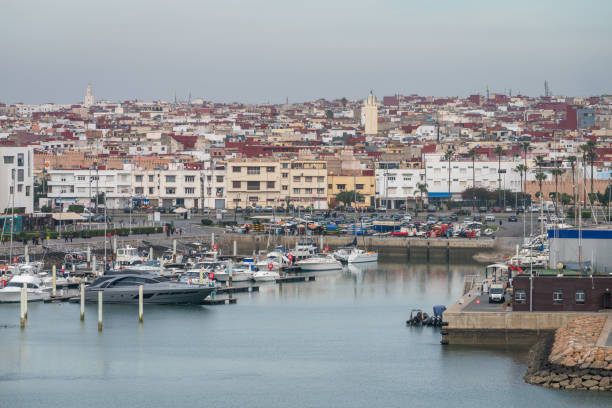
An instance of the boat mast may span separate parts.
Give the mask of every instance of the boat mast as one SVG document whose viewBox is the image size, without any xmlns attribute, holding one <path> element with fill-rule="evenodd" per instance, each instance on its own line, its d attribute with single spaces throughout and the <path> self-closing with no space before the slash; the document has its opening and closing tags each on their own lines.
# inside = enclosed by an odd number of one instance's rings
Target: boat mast
<svg viewBox="0 0 612 408">
<path fill-rule="evenodd" d="M 16 169 L 13 169 L 12 173 L 13 177 L 13 184 L 12 199 L 11 220 L 11 231 L 10 238 L 9 259 L 9 264 L 12 263 L 12 249 L 13 245 L 14 223 L 14 217 L 15 203 L 16 181 Z"/>
</svg>

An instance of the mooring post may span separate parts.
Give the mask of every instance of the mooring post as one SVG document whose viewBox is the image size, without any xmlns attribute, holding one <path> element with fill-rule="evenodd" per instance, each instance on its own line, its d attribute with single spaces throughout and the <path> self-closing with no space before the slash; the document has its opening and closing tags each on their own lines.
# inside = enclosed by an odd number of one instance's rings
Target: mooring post
<svg viewBox="0 0 612 408">
<path fill-rule="evenodd" d="M 203 283 L 203 279 L 204 269 L 205 268 L 201 267 L 199 273 L 199 284 L 202 285 Z"/>
<path fill-rule="evenodd" d="M 143 285 L 139 285 L 139 322 L 142 323 L 143 321 Z"/>
<path fill-rule="evenodd" d="M 97 267 L 96 263 L 97 259 L 96 260 L 96 255 L 93 255 L 92 266 L 92 273 L 95 277 L 96 273 L 97 275 L 96 271 L 96 267 Z"/>
<path fill-rule="evenodd" d="M 214 249 L 215 241 L 215 234 L 213 231 L 211 234 L 211 248 L 210 248 L 211 250 Z"/>
<path fill-rule="evenodd" d="M 237 253 L 237 242 L 235 239 L 233 242 L 233 254 L 234 262 L 236 261 Z"/>
<path fill-rule="evenodd" d="M 54 264 L 52 267 L 52 296 L 56 296 L 56 267 Z"/>
<path fill-rule="evenodd" d="M 85 284 L 81 282 L 80 287 L 80 320 L 84 322 L 85 302 Z"/>
<path fill-rule="evenodd" d="M 26 264 L 30 263 L 29 262 L 29 246 L 26 244 L 24 247 L 24 255 Z"/>
<path fill-rule="evenodd" d="M 154 259 L 153 247 L 150 247 L 149 250 L 149 259 L 150 261 Z"/>
<path fill-rule="evenodd" d="M 98 331 L 102 331 L 103 323 L 103 293 L 102 291 L 98 291 Z"/>
<path fill-rule="evenodd" d="M 113 252 L 114 258 L 116 261 L 117 257 L 117 235 L 113 235 Z"/>
<path fill-rule="evenodd" d="M 173 252 L 172 250 L 173 263 L 177 262 L 176 261 L 176 251 L 177 243 L 176 239 L 173 239 Z"/>
<path fill-rule="evenodd" d="M 88 245 L 87 250 L 87 269 L 89 270 L 91 267 L 91 249 Z"/>
<path fill-rule="evenodd" d="M 28 315 L 28 304 L 27 283 L 24 282 L 23 285 L 24 303 L 24 319 L 26 319 L 27 321 Z"/>
<path fill-rule="evenodd" d="M 20 300 L 20 326 L 22 329 L 25 328 L 25 314 L 24 305 L 26 288 L 27 284 L 25 282 L 24 285 L 21 289 Z"/>
</svg>

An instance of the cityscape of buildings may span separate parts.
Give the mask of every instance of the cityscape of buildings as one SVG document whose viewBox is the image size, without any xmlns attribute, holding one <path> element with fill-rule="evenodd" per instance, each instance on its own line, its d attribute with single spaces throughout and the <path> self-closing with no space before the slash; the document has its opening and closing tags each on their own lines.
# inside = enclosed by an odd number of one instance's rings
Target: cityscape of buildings
<svg viewBox="0 0 612 408">
<path fill-rule="evenodd" d="M 86 91 L 83 104 L 62 105 L 49 103 L 40 105 L 0 104 L 0 177 L 8 181 L 0 186 L 0 212 L 14 207 L 30 213 L 45 206 L 56 208 L 68 204 L 90 205 L 103 193 L 108 209 L 123 209 L 131 206 L 180 207 L 191 209 L 223 209 L 269 207 L 332 208 L 340 204 L 336 196 L 345 190 L 360 193 L 356 207 L 413 208 L 419 200 L 461 200 L 464 192 L 472 187 L 534 195 L 540 188 L 536 175 L 543 172 L 542 188 L 546 198 L 554 191 L 563 194 L 603 193 L 609 184 L 612 159 L 612 95 L 585 97 L 552 96 L 547 85 L 542 97 L 483 92 L 466 98 L 393 95 L 377 99 L 372 91 L 362 100 L 352 101 L 345 98 L 278 105 L 221 104 L 201 99 L 180 102 L 96 101 L 91 84 Z M 575 189 L 576 179 L 590 180 L 584 188 Z"/>
</svg>

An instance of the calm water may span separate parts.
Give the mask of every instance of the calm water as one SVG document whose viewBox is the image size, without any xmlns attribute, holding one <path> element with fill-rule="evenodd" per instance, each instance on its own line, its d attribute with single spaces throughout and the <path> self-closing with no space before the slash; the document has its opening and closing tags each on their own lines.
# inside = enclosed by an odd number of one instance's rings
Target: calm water
<svg viewBox="0 0 612 408">
<path fill-rule="evenodd" d="M 486 406 L 526 407 L 567 406 L 600 407 L 612 405 L 612 396 L 595 393 L 555 391 L 527 385 L 522 380 L 526 367 L 526 352 L 439 345 L 440 331 L 432 328 L 406 328 L 404 323 L 412 307 L 421 307 L 429 311 L 435 303 L 449 304 L 460 295 L 464 274 L 480 270 L 479 266 L 467 264 L 409 264 L 404 255 L 383 256 L 378 268 L 317 275 L 317 282 L 262 286 L 259 293 L 241 295 L 237 305 L 209 307 L 145 307 L 144 325 L 138 326 L 136 306 L 105 305 L 104 332 L 97 333 L 96 305 L 87 305 L 84 325 L 79 320 L 79 306 L 75 304 L 31 304 L 27 330 L 18 329 L 18 305 L 0 305 L 0 332 L 2 355 L 0 359 L 0 407 L 182 407 L 205 406 L 244 407 L 463 407 Z"/>
</svg>

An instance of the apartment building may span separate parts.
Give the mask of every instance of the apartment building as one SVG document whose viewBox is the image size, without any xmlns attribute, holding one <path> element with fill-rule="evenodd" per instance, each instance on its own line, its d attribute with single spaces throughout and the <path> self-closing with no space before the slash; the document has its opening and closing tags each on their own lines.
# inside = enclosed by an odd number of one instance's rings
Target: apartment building
<svg viewBox="0 0 612 408">
<path fill-rule="evenodd" d="M 0 149 L 0 181 L 0 212 L 4 213 L 7 209 L 14 208 L 22 209 L 27 213 L 33 213 L 33 198 L 34 194 L 33 177 L 33 158 L 32 147 L 14 147 L 2 146 Z"/>
<path fill-rule="evenodd" d="M 503 157 L 500 165 L 497 160 L 475 161 L 474 172 L 471 159 L 452 159 L 450 163 L 451 195 L 453 199 L 460 199 L 463 191 L 472 187 L 474 178 L 476 188 L 485 188 L 491 190 L 497 190 L 501 181 L 501 188 L 517 192 L 521 191 L 521 175 L 514 170 L 523 160 L 509 160 Z M 441 198 L 448 199 L 448 181 L 449 177 L 448 168 L 449 162 L 443 159 L 443 154 L 425 154 L 424 159 L 424 179 L 427 186 L 430 198 Z M 502 172 L 498 174 L 498 165 Z"/>
<path fill-rule="evenodd" d="M 135 200 L 142 200 L 149 205 L 153 207 L 161 206 L 167 208 L 174 206 L 189 208 L 200 208 L 202 198 L 202 169 L 198 166 L 191 166 L 180 163 L 169 163 L 168 165 L 157 167 L 153 169 L 135 169 L 133 172 L 133 190 Z"/>
<path fill-rule="evenodd" d="M 94 205 L 96 196 L 104 193 L 107 209 L 120 209 L 129 206 L 132 189 L 132 168 L 130 164 L 125 164 L 123 169 L 107 169 L 103 166 L 86 169 L 48 169 L 48 192 L 47 196 L 51 201 L 54 207 L 65 205 L 76 204 L 90 207 Z"/>
<path fill-rule="evenodd" d="M 424 184 L 425 180 L 425 173 L 424 169 L 416 168 L 392 168 L 386 167 L 384 168 L 378 168 L 375 170 L 377 206 L 392 209 L 398 209 L 407 205 L 409 201 L 413 201 L 420 197 L 419 184 Z"/>
<path fill-rule="evenodd" d="M 296 208 L 302 207 L 307 208 L 311 207 L 315 209 L 327 210 L 327 162 L 319 160 L 307 160 L 295 159 L 297 160 L 281 161 L 281 179 L 280 177 L 281 188 L 280 195 L 282 200 Z"/>
<path fill-rule="evenodd" d="M 363 200 L 357 202 L 355 207 L 360 208 L 375 205 L 376 191 L 376 183 L 374 170 L 357 170 L 349 174 L 335 174 L 332 170 L 328 174 L 327 193 L 329 206 L 332 208 L 340 204 L 336 199 L 336 195 L 343 191 L 356 191 L 362 195 Z"/>
<path fill-rule="evenodd" d="M 205 161 L 202 173 L 203 190 L 202 191 L 202 202 L 204 208 L 215 209 L 222 209 L 226 208 L 226 163 L 221 161 L 217 162 Z"/>
<path fill-rule="evenodd" d="M 228 209 L 233 209 L 239 206 L 244 209 L 247 206 L 277 206 L 285 204 L 281 198 L 281 164 L 278 160 L 269 158 L 230 159 L 227 164 L 225 189 L 226 191 L 226 205 Z M 289 186 L 287 183 L 287 190 Z"/>
</svg>

